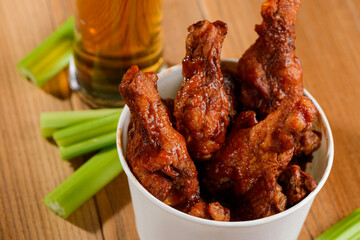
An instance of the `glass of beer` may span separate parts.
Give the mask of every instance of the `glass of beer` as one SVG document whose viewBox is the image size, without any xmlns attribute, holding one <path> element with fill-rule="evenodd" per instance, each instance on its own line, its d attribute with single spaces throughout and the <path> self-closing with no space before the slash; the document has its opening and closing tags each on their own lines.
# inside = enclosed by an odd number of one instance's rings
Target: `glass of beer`
<svg viewBox="0 0 360 240">
<path fill-rule="evenodd" d="M 140 69 L 146 72 L 150 71 L 155 72 L 159 71 L 163 65 L 162 48 L 162 31 L 161 27 L 162 15 L 162 0 L 74 0 L 76 4 L 75 25 L 74 58 L 70 65 L 70 84 L 72 88 L 77 91 L 82 99 L 92 107 L 116 107 L 123 106 L 124 103 L 119 93 L 118 88 L 122 78 L 127 69 L 133 65 L 138 65 Z"/>
</svg>

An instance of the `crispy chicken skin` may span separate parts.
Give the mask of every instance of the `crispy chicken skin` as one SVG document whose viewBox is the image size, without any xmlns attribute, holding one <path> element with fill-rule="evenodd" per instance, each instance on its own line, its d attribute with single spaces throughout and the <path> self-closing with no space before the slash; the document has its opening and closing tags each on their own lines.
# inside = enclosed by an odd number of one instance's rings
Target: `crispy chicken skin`
<svg viewBox="0 0 360 240">
<path fill-rule="evenodd" d="M 161 101 L 160 95 L 157 90 L 157 76 L 153 73 L 142 73 L 137 66 L 133 66 L 125 74 L 119 87 L 120 93 L 131 111 L 131 125 L 130 127 L 126 158 L 133 172 L 143 186 L 158 199 L 171 206 L 179 206 L 192 205 L 199 200 L 199 185 L 197 177 L 197 170 L 187 151 L 185 141 L 182 135 L 175 130 L 171 124 L 165 107 Z"/>
<path fill-rule="evenodd" d="M 174 99 L 167 98 L 165 99 L 161 99 L 162 102 L 166 108 L 166 110 L 168 114 L 170 121 L 172 124 L 172 125 L 175 129 L 176 131 L 176 120 L 174 116 L 173 117 L 174 107 Z"/>
<path fill-rule="evenodd" d="M 217 202 L 207 203 L 203 201 L 201 201 L 192 206 L 192 207 L 189 213 L 187 213 L 193 216 L 211 220 L 224 221 L 229 221 L 230 219 L 230 211 L 229 209 L 224 207 Z"/>
<path fill-rule="evenodd" d="M 223 85 L 226 93 L 228 97 L 229 105 L 229 120 L 231 125 L 234 121 L 238 113 L 237 109 L 239 106 L 238 92 L 240 91 L 238 84 L 238 80 L 235 79 L 239 77 L 238 76 L 237 71 L 230 69 L 224 65 L 223 66 L 222 64 L 221 69 L 223 75 L 224 83 Z"/>
<path fill-rule="evenodd" d="M 263 120 L 251 127 L 245 128 L 234 128 L 230 133 L 223 146 L 210 161 L 205 168 L 205 182 L 209 191 L 216 194 L 217 192 L 230 191 L 234 193 L 236 197 L 248 198 L 246 194 L 256 195 L 258 199 L 251 200 L 250 204 L 254 210 L 249 216 L 256 216 L 256 218 L 266 216 L 274 209 L 273 204 L 279 188 L 274 182 L 281 171 L 285 169 L 293 155 L 295 147 L 295 137 L 299 134 L 309 129 L 316 117 L 317 111 L 311 100 L 304 96 L 297 102 L 293 102 L 289 100 L 283 102 L 277 110 L 271 113 Z M 264 189 L 262 191 L 258 184 L 274 190 L 271 191 Z M 262 205 L 269 206 L 262 210 L 256 207 Z M 252 191 L 260 192 L 263 194 L 251 194 Z M 260 190 L 251 190 L 256 187 Z M 284 208 L 278 207 L 277 211 Z M 259 181 L 263 181 L 262 185 Z"/>
<path fill-rule="evenodd" d="M 294 153 L 296 156 L 309 155 L 320 147 L 321 137 L 321 133 L 309 129 L 309 130 L 302 133 L 298 135 L 295 141 L 296 145 L 295 146 L 295 153 Z"/>
<path fill-rule="evenodd" d="M 295 57 L 295 30 L 296 14 L 302 0 L 267 0 L 262 6 L 261 13 L 263 20 L 262 25 L 256 25 L 255 30 L 259 36 L 255 43 L 243 54 L 238 63 L 238 72 L 240 76 L 241 88 L 241 102 L 247 107 L 258 112 L 262 118 L 277 108 L 284 99 L 294 99 L 295 102 L 303 95 L 302 74 L 302 68 L 299 59 Z"/>
<path fill-rule="evenodd" d="M 293 165 L 288 167 L 283 171 L 279 177 L 278 182 L 284 186 L 284 191 L 287 197 L 290 206 L 294 205 L 299 202 L 315 189 L 317 185 L 315 181 L 310 174 L 303 172 L 298 165 Z"/>
<path fill-rule="evenodd" d="M 259 122 L 258 121 L 256 117 L 256 113 L 254 111 L 248 110 L 249 111 L 244 111 L 240 112 L 235 121 L 233 125 L 232 130 L 233 131 L 230 131 L 235 133 L 236 131 L 237 130 L 254 126 L 255 125 Z"/>
<path fill-rule="evenodd" d="M 189 34 L 186 40 L 186 55 L 183 61 L 183 75 L 184 79 L 181 88 L 176 96 L 175 103 L 174 115 L 176 119 L 177 129 L 185 138 L 190 155 L 197 160 L 208 160 L 221 146 L 224 142 L 227 127 L 229 123 L 228 115 L 229 117 L 230 106 L 227 94 L 224 88 L 224 81 L 220 66 L 220 54 L 223 41 L 227 32 L 227 27 L 225 23 L 218 21 L 211 23 L 206 20 L 196 23 L 188 28 Z"/>
<path fill-rule="evenodd" d="M 234 212 L 231 220 L 245 220 L 256 219 L 269 216 L 286 210 L 287 198 L 282 192 L 282 188 L 277 182 L 275 174 L 270 172 L 271 173 L 265 173 L 256 183 L 246 194 L 242 202 Z"/>
</svg>

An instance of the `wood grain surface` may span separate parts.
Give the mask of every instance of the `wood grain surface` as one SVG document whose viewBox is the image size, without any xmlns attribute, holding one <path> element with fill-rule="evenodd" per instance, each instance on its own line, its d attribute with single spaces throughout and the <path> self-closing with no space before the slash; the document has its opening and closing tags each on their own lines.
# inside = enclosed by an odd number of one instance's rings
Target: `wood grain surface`
<svg viewBox="0 0 360 240">
<path fill-rule="evenodd" d="M 0 239 L 118 239 L 129 240 L 138 239 L 126 177 L 123 173 L 65 220 L 50 212 L 42 202 L 43 197 L 69 176 L 85 160 L 80 158 L 70 163 L 61 161 L 57 147 L 41 137 L 39 126 L 39 117 L 41 112 L 46 111 L 74 110 L 86 108 L 75 94 L 71 93 L 68 87 L 66 71 L 62 72 L 41 90 L 20 76 L 16 68 L 16 63 L 50 34 L 73 12 L 72 0 L 0 0 L 0 200 Z M 313 239 L 356 208 L 360 207 L 360 99 L 360 6 L 358 0 L 303 0 L 296 27 L 297 37 L 296 45 L 297 56 L 301 59 L 304 72 L 304 85 L 318 101 L 327 115 L 333 132 L 335 143 L 335 156 L 333 168 L 328 181 L 315 200 L 298 239 Z M 164 0 L 164 56 L 168 65 L 179 64 L 184 54 L 184 44 L 188 25 L 205 18 L 213 21 L 219 19 L 228 23 L 229 32 L 224 44 L 223 57 L 239 58 L 257 37 L 253 26 L 261 21 L 259 12 L 262 0 Z"/>
</svg>

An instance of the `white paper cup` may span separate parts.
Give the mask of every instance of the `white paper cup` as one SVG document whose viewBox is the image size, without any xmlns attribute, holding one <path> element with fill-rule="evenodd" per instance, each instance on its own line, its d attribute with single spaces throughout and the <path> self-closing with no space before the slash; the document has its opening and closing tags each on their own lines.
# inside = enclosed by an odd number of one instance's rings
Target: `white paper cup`
<svg viewBox="0 0 360 240">
<path fill-rule="evenodd" d="M 128 127 L 130 120 L 130 113 L 129 109 L 126 105 L 120 117 L 118 126 L 117 139 L 117 147 L 121 163 L 127 176 L 132 199 L 138 233 L 142 240 L 223 240 L 246 239 L 248 240 L 263 239 L 289 240 L 297 238 L 314 199 L 323 186 L 327 179 L 331 169 L 334 153 L 333 140 L 331 130 L 325 115 L 320 106 L 310 94 L 305 89 L 305 95 L 310 98 L 318 110 L 320 116 L 315 124 L 318 131 L 322 133 L 321 147 L 317 151 L 313 153 L 313 162 L 308 166 L 306 171 L 312 175 L 318 184 L 317 188 L 299 203 L 283 212 L 264 218 L 250 221 L 224 222 L 210 220 L 194 217 L 179 211 L 163 203 L 150 194 L 138 181 L 132 173 L 125 159 L 128 136 Z M 159 74 L 158 86 L 158 90 L 163 98 L 175 98 L 176 94 L 182 83 L 182 71 L 181 66 L 177 65 L 166 70 Z M 237 59 L 223 59 L 222 64 L 227 68 L 236 69 Z"/>
</svg>

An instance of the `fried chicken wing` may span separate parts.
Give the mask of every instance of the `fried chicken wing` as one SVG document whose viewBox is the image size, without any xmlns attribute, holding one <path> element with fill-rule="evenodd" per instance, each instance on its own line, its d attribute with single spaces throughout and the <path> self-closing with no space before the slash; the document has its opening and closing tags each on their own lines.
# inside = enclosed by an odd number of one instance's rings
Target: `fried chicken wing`
<svg viewBox="0 0 360 240">
<path fill-rule="evenodd" d="M 269 182 L 275 192 L 265 190 L 260 193 L 266 197 L 262 197 L 264 206 L 271 206 L 276 193 L 276 184 L 271 183 L 271 181 L 276 181 L 269 177 L 264 178 L 265 175 L 272 175 L 276 179 L 279 174 L 288 164 L 293 156 L 295 145 L 295 139 L 297 135 L 309 129 L 316 117 L 317 111 L 311 100 L 304 96 L 297 102 L 293 102 L 289 100 L 283 102 L 278 109 L 271 113 L 263 120 L 251 127 L 240 129 L 236 128 L 231 131 L 223 146 L 210 161 L 205 168 L 205 181 L 209 191 L 216 194 L 218 192 L 229 191 L 233 192 L 236 197 L 246 197 L 247 194 L 256 195 L 251 193 L 255 186 L 254 192 L 260 192 L 255 187 L 261 179 L 263 179 L 262 186 L 268 186 Z M 260 210 L 251 214 L 254 216 L 262 216 L 270 211 L 274 207 L 266 207 L 266 210 Z M 261 201 L 254 199 L 250 203 L 255 212 L 258 205 L 261 206 Z"/>
<path fill-rule="evenodd" d="M 296 14 L 302 0 L 267 0 L 262 6 L 261 13 L 263 20 L 262 25 L 256 25 L 255 30 L 259 36 L 255 43 L 243 54 L 238 63 L 238 70 L 241 80 L 241 101 L 247 107 L 258 112 L 262 118 L 277 108 L 284 99 L 292 99 L 296 101 L 303 95 L 302 74 L 302 68 L 299 59 L 295 57 L 295 30 Z"/>
<path fill-rule="evenodd" d="M 294 205 L 300 201 L 316 188 L 317 184 L 310 174 L 302 171 L 298 165 L 293 165 L 286 168 L 281 174 L 278 179 L 279 183 L 283 185 L 288 202 L 291 206 Z"/>
<path fill-rule="evenodd" d="M 119 88 L 122 96 L 129 108 L 131 113 L 131 123 L 127 147 L 126 158 L 134 174 L 145 188 L 158 199 L 172 206 L 194 205 L 199 199 L 199 184 L 197 178 L 197 170 L 186 149 L 186 143 L 182 135 L 175 130 L 171 124 L 165 107 L 161 101 L 160 95 L 157 91 L 157 76 L 153 73 L 142 73 L 137 66 L 133 66 L 127 72 L 123 78 Z"/>
<path fill-rule="evenodd" d="M 232 216 L 232 220 L 244 220 L 257 219 L 262 217 L 266 217 L 284 211 L 286 208 L 287 198 L 282 192 L 282 188 L 277 182 L 275 174 L 271 173 L 265 173 L 256 183 L 246 194 L 241 204 L 237 207 Z"/>
<path fill-rule="evenodd" d="M 175 109 L 174 114 L 177 124 L 177 129 L 185 138 L 190 155 L 197 160 L 208 160 L 221 146 L 225 140 L 226 129 L 229 123 L 228 119 L 230 108 L 228 97 L 224 88 L 224 82 L 220 67 L 220 54 L 223 41 L 227 32 L 227 27 L 225 23 L 218 21 L 211 23 L 205 20 L 188 27 L 189 34 L 186 40 L 186 55 L 183 61 L 183 74 L 184 80 L 175 100 Z"/>
</svg>

